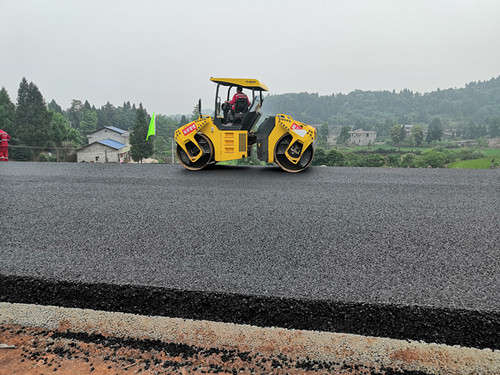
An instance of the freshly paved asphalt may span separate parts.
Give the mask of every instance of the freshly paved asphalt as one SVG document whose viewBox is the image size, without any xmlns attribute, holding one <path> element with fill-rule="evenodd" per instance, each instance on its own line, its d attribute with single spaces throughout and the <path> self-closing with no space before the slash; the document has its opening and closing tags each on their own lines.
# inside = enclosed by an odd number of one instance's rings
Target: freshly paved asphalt
<svg viewBox="0 0 500 375">
<path fill-rule="evenodd" d="M 44 278 L 78 282 L 159 287 L 189 291 L 236 293 L 243 295 L 462 309 L 499 312 L 500 306 L 500 170 L 390 169 L 312 167 L 300 174 L 287 174 L 274 167 L 216 167 L 198 172 L 185 171 L 180 165 L 147 165 L 24 163 L 0 163 L 0 203 L 4 212 L 0 229 L 0 274 Z"/>
</svg>

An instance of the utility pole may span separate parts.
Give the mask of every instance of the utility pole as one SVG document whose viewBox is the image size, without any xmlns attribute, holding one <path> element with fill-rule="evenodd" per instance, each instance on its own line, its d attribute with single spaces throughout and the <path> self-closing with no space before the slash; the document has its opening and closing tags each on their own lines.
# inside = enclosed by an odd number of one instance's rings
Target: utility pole
<svg viewBox="0 0 500 375">
<path fill-rule="evenodd" d="M 171 142 L 172 150 L 171 159 L 171 163 L 174 164 L 175 162 L 174 157 L 175 159 L 174 148 L 174 140 L 172 137 Z"/>
</svg>

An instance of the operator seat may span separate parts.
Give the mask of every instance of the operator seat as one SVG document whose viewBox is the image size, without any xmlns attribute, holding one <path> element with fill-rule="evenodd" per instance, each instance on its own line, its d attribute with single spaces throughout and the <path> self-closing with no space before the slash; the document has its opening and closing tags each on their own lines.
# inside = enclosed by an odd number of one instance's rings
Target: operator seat
<svg viewBox="0 0 500 375">
<path fill-rule="evenodd" d="M 248 100 L 245 98 L 239 98 L 235 100 L 234 109 L 234 123 L 241 123 L 242 120 L 248 110 Z"/>
<path fill-rule="evenodd" d="M 250 107 L 247 106 L 247 102 L 244 98 L 240 98 L 236 100 L 235 105 L 235 111 L 237 108 L 237 102 L 240 101 L 241 108 L 246 107 L 245 112 L 241 112 L 241 118 L 237 120 L 233 118 L 233 110 L 230 110 L 230 105 L 226 103 L 223 105 L 224 117 L 215 119 L 215 123 L 217 127 L 221 130 L 241 130 L 250 131 L 253 126 L 257 123 L 261 116 L 260 110 L 261 106 L 260 100 L 255 97 Z"/>
</svg>

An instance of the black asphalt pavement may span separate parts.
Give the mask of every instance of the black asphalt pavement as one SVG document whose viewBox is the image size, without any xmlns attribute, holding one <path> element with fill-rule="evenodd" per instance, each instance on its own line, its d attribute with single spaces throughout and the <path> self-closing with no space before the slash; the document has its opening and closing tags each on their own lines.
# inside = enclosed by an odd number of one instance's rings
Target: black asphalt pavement
<svg viewBox="0 0 500 375">
<path fill-rule="evenodd" d="M 267 298 L 418 307 L 500 313 L 500 170 L 345 168 L 312 167 L 300 174 L 288 174 L 275 167 L 216 167 L 192 173 L 177 165 L 136 165 L 8 162 L 0 165 L 0 204 L 5 210 L 1 225 L 0 274 L 78 283 L 139 286 L 191 292 L 222 293 Z"/>
</svg>

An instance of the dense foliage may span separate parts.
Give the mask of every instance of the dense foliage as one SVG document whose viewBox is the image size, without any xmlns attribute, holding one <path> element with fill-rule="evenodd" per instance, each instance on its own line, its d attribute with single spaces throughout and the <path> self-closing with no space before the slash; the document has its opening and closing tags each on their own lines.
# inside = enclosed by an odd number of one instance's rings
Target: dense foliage
<svg viewBox="0 0 500 375">
<path fill-rule="evenodd" d="M 142 122 L 142 115 L 136 105 L 126 101 L 122 106 L 116 107 L 109 102 L 98 108 L 88 102 L 76 99 L 72 101 L 70 108 L 64 110 L 53 100 L 47 105 L 38 87 L 33 83 L 23 78 L 20 84 L 18 92 L 17 105 L 12 102 L 5 88 L 0 89 L 0 128 L 6 131 L 11 137 L 10 160 L 33 160 L 76 161 L 76 150 L 87 143 L 86 135 L 105 126 L 112 126 L 122 129 L 131 131 L 131 140 L 140 138 L 133 136 L 133 128 L 139 116 Z M 161 160 L 165 160 L 170 157 L 174 132 L 180 125 L 189 122 L 184 115 L 180 118 L 156 115 L 156 122 L 157 135 L 155 142 L 156 147 L 155 154 Z M 139 148 L 146 143 L 142 139 L 136 141 Z M 140 154 L 149 156 L 152 152 L 143 150 Z M 153 147 L 149 144 L 147 148 Z"/>
<path fill-rule="evenodd" d="M 500 76 L 484 82 L 471 82 L 463 88 L 440 90 L 423 94 L 406 89 L 399 92 L 392 91 L 365 91 L 357 90 L 347 94 L 333 94 L 329 96 L 321 96 L 316 93 L 295 93 L 266 96 L 264 108 L 266 116 L 281 113 L 288 114 L 299 121 L 314 125 L 326 122 L 340 132 L 341 127 L 347 125 L 356 129 L 377 130 L 377 139 L 390 138 L 390 129 L 397 124 L 422 124 L 429 125 L 434 118 L 440 119 L 442 130 L 448 129 L 454 136 L 469 139 L 500 136 Z M 435 138 L 440 134 L 434 134 Z"/>
<path fill-rule="evenodd" d="M 484 152 L 479 149 L 463 148 L 448 149 L 443 147 L 434 147 L 436 148 L 421 149 L 411 152 L 401 152 L 394 149 L 385 149 L 346 151 L 343 152 L 336 149 L 331 149 L 327 151 L 322 148 L 316 148 L 315 156 L 311 165 L 322 166 L 375 167 L 398 167 L 421 168 L 443 168 L 453 162 L 485 158 Z M 491 160 L 492 167 L 496 167 L 498 162 L 494 157 Z"/>
<path fill-rule="evenodd" d="M 381 158 L 372 154 L 363 155 L 329 150 L 328 139 L 336 135 L 337 144 L 344 144 L 350 139 L 349 132 L 351 128 L 377 131 L 377 141 L 384 141 L 398 147 L 404 145 L 418 146 L 426 142 L 433 145 L 445 139 L 477 139 L 480 145 L 484 138 L 500 136 L 500 77 L 483 82 L 473 82 L 460 89 L 439 90 L 430 93 L 420 94 L 405 89 L 397 93 L 393 91 L 355 91 L 348 94 L 334 94 L 327 96 L 306 93 L 271 95 L 265 99 L 263 117 L 285 112 L 300 121 L 318 126 L 317 150 L 314 165 L 404 166 L 416 166 L 443 165 L 441 161 L 435 162 L 438 156 L 442 156 L 440 160 L 450 160 L 452 151 L 435 151 L 432 155 L 420 154 L 385 155 Z M 47 160 L 46 153 L 50 153 L 50 160 L 75 161 L 75 150 L 86 144 L 86 135 L 105 126 L 113 126 L 133 132 L 138 116 L 138 107 L 128 101 L 117 107 L 109 102 L 98 108 L 88 102 L 76 99 L 72 101 L 70 108 L 64 109 L 53 100 L 47 105 L 37 86 L 23 78 L 20 84 L 16 105 L 12 102 L 5 88 L 0 89 L 0 127 L 12 136 L 10 155 L 13 160 Z M 156 115 L 155 157 L 162 161 L 170 160 L 174 133 L 177 128 L 190 120 L 191 114 L 184 116 L 172 116 Z M 144 144 L 141 137 L 131 137 L 131 146 Z M 402 131 L 405 124 L 414 125 L 409 132 Z M 255 157 L 241 163 L 257 163 Z M 455 160 L 462 160 L 459 155 Z"/>
<path fill-rule="evenodd" d="M 147 158 L 153 154 L 153 138 L 146 141 L 146 137 L 148 133 L 150 119 L 145 110 L 143 108 L 141 103 L 136 112 L 136 117 L 130 137 L 131 151 L 131 156 L 133 160 L 142 162 L 142 159 Z"/>
</svg>

